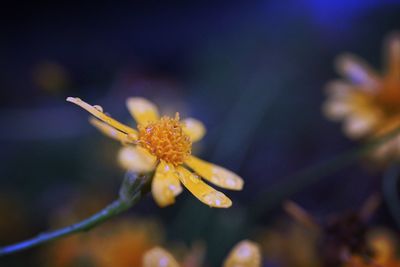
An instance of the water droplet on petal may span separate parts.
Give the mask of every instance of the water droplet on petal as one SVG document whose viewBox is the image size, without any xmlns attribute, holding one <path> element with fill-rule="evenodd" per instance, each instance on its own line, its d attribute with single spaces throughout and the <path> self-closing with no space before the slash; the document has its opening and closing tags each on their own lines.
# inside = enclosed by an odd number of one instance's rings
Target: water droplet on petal
<svg viewBox="0 0 400 267">
<path fill-rule="evenodd" d="M 240 246 L 237 252 L 237 256 L 241 258 L 242 259 L 246 259 L 250 257 L 251 255 L 251 248 L 246 244 L 242 244 L 242 246 Z"/>
<path fill-rule="evenodd" d="M 169 262 L 168 258 L 164 257 L 163 257 L 159 259 L 159 266 L 162 267 L 166 267 L 168 266 L 168 262 Z"/>
<path fill-rule="evenodd" d="M 193 173 L 190 177 L 190 178 L 192 182 L 198 184 L 199 183 L 201 179 L 198 175 L 194 174 Z"/>
<path fill-rule="evenodd" d="M 231 201 L 222 193 L 217 191 L 212 191 L 208 193 L 203 195 L 202 198 L 207 204 L 211 206 L 222 207 L 227 207 L 231 205 Z"/>
<path fill-rule="evenodd" d="M 94 105 L 93 107 L 97 110 L 101 112 L 103 112 L 103 108 L 99 105 Z"/>
</svg>

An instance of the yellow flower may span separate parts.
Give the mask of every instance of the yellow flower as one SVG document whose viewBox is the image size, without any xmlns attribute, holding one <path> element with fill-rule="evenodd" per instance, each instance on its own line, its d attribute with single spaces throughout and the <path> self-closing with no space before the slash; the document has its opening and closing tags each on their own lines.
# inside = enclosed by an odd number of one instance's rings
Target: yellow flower
<svg viewBox="0 0 400 267">
<path fill-rule="evenodd" d="M 107 136 L 120 141 L 126 145 L 120 152 L 119 160 L 123 166 L 132 171 L 139 172 L 148 172 L 155 169 L 152 185 L 152 195 L 159 206 L 163 207 L 174 203 L 176 197 L 182 190 L 181 183 L 198 199 L 211 207 L 226 208 L 232 205 L 231 200 L 222 193 L 207 185 L 200 177 L 220 187 L 233 190 L 241 190 L 243 186 L 243 180 L 231 171 L 202 160 L 191 155 L 192 142 L 198 141 L 205 135 L 205 129 L 202 123 L 197 120 L 190 118 L 181 121 L 178 113 L 173 117 L 164 116 L 160 118 L 157 108 L 154 104 L 143 98 L 135 97 L 127 99 L 127 107 L 137 123 L 137 130 L 119 122 L 104 113 L 100 106 L 93 106 L 77 98 L 68 97 L 67 101 L 77 104 L 96 117 L 91 119 L 92 124 Z"/>
<path fill-rule="evenodd" d="M 371 138 L 387 134 L 400 126 L 400 34 L 393 34 L 387 41 L 385 48 L 385 69 L 382 74 L 379 74 L 360 59 L 355 56 L 347 54 L 340 57 L 337 62 L 337 66 L 338 72 L 344 76 L 344 79 L 334 81 L 327 85 L 327 90 L 328 98 L 323 107 L 323 111 L 327 117 L 333 120 L 343 121 L 344 132 L 351 138 L 357 139 L 362 138 Z M 380 146 L 374 153 L 375 159 L 385 160 L 394 158 L 400 156 L 400 136 Z"/>
<path fill-rule="evenodd" d="M 232 250 L 226 259 L 223 265 L 225 267 L 261 267 L 261 255 L 259 246 L 251 241 L 245 240 L 237 244 Z M 162 248 L 156 247 L 146 252 L 143 258 L 143 267 L 177 267 L 181 266 L 171 254 Z"/>
</svg>

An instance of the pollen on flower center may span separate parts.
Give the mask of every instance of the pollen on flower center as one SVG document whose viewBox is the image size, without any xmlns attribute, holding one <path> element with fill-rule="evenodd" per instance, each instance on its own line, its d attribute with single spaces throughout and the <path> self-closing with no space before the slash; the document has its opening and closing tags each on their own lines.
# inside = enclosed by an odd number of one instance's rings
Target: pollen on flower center
<svg viewBox="0 0 400 267">
<path fill-rule="evenodd" d="M 143 125 L 138 125 L 139 134 L 137 143 L 149 151 L 153 155 L 159 159 L 163 160 L 176 166 L 183 163 L 191 153 L 192 142 L 190 138 L 183 130 L 181 122 L 179 120 L 179 115 L 178 112 L 174 118 L 164 116 L 159 120 Z"/>
</svg>

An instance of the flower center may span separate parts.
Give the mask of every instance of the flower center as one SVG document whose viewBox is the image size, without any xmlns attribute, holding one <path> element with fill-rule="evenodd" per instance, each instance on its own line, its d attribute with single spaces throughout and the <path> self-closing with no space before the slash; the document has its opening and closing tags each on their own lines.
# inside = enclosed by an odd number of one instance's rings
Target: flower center
<svg viewBox="0 0 400 267">
<path fill-rule="evenodd" d="M 189 136 L 184 133 L 181 122 L 179 120 L 179 113 L 176 113 L 175 118 L 164 116 L 160 120 L 149 123 L 145 125 L 138 125 L 139 134 L 138 137 L 138 144 L 148 150 L 153 155 L 159 159 L 163 160 L 176 166 L 183 163 L 191 153 L 192 143 Z"/>
</svg>

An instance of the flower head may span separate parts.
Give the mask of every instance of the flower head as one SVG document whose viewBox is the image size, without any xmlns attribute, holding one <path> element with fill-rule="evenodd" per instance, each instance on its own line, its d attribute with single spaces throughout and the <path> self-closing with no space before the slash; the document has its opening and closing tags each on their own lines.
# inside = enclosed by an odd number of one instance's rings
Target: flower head
<svg viewBox="0 0 400 267">
<path fill-rule="evenodd" d="M 258 245 L 248 240 L 244 240 L 237 244 L 231 251 L 225 261 L 223 265 L 225 267 L 261 267 L 261 254 L 260 249 Z M 162 248 L 156 247 L 146 252 L 143 258 L 143 267 L 177 267 L 181 266 L 175 258 L 168 252 Z"/>
<path fill-rule="evenodd" d="M 379 74 L 360 59 L 355 56 L 347 54 L 340 57 L 337 62 L 337 69 L 344 77 L 344 79 L 331 82 L 327 87 L 328 98 L 323 107 L 324 112 L 329 119 L 336 120 L 341 120 L 344 124 L 344 131 L 350 138 L 371 138 L 387 134 L 400 126 L 400 34 L 393 34 L 387 41 L 385 48 L 385 69 L 382 74 Z M 381 160 L 386 160 L 400 157 L 400 137 L 390 140 L 374 151 L 375 158 Z"/>
<path fill-rule="evenodd" d="M 127 99 L 127 107 L 137 123 L 137 130 L 119 122 L 104 113 L 100 106 L 93 106 L 77 98 L 68 97 L 67 101 L 77 104 L 96 117 L 90 120 L 93 125 L 106 135 L 121 142 L 125 145 L 119 153 L 119 161 L 126 169 L 137 172 L 148 172 L 155 169 L 152 185 L 152 193 L 154 198 L 159 206 L 166 206 L 174 203 L 176 197 L 182 190 L 181 183 L 196 197 L 204 203 L 212 207 L 226 208 L 231 206 L 231 200 L 222 193 L 207 185 L 201 178 L 223 188 L 234 190 L 241 190 L 243 186 L 243 180 L 231 171 L 202 160 L 192 155 L 192 143 L 200 140 L 205 135 L 205 128 L 201 122 L 191 118 L 180 120 L 179 112 L 173 117 L 164 116 L 160 118 L 157 107 L 153 103 L 143 98 L 135 97 Z"/>
</svg>

